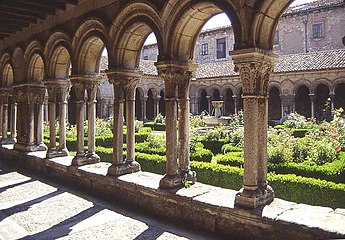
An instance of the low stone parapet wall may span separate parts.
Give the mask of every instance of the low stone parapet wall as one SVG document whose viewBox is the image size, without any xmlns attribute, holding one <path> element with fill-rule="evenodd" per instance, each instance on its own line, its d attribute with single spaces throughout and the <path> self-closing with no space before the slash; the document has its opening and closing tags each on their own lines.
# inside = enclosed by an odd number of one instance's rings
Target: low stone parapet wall
<svg viewBox="0 0 345 240">
<path fill-rule="evenodd" d="M 234 202 L 236 191 L 198 183 L 190 187 L 172 190 L 163 190 L 159 188 L 159 181 L 163 176 L 146 172 L 139 172 L 118 177 L 106 176 L 110 163 L 99 163 L 76 167 L 71 166 L 72 157 L 62 157 L 49 160 L 45 159 L 45 152 L 25 153 L 13 150 L 11 145 L 0 148 L 0 159 L 5 164 L 10 164 L 33 171 L 39 174 L 85 191 L 115 200 L 119 200 L 136 206 L 156 214 L 176 221 L 189 223 L 201 228 L 236 239 L 318 239 L 345 238 L 345 209 L 332 209 L 327 207 L 313 206 L 285 201 L 277 198 L 269 205 L 261 209 L 254 211 L 234 207 Z"/>
</svg>

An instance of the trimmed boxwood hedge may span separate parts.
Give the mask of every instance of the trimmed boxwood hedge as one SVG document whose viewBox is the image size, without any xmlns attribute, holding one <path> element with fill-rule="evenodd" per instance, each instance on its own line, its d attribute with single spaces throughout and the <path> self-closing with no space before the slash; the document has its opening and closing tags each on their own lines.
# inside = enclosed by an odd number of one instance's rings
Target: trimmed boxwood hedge
<svg viewBox="0 0 345 240">
<path fill-rule="evenodd" d="M 162 123 L 150 122 L 145 122 L 144 125 L 144 127 L 149 127 L 153 130 L 158 131 L 165 131 L 166 129 L 166 125 Z"/>
<path fill-rule="evenodd" d="M 224 144 L 221 148 L 221 151 L 223 154 L 231 152 L 243 152 L 243 148 L 239 147 L 232 146 L 234 145 L 231 143 L 226 143 L 228 144 Z"/>
<path fill-rule="evenodd" d="M 345 208 L 345 184 L 341 184 L 322 180 L 297 176 L 292 174 L 284 175 L 272 173 L 268 173 L 268 179 L 269 183 L 274 189 L 276 197 L 291 201 L 304 203 L 314 205 L 328 206 L 334 208 Z M 196 171 L 198 181 L 203 183 L 237 190 L 242 187 L 243 177 L 243 169 L 235 167 L 203 162 L 192 161 L 191 164 L 192 169 Z M 140 153 L 136 153 L 136 159 L 141 165 L 142 170 L 161 174 L 165 174 L 165 156 L 161 156 L 152 154 Z M 101 157 L 102 161 L 106 160 L 111 162 L 112 149 L 102 148 L 98 147 L 96 150 Z M 111 156 L 104 156 L 107 154 Z"/>
<path fill-rule="evenodd" d="M 197 147 L 196 152 L 192 152 L 190 155 L 190 158 L 194 161 L 207 162 L 211 162 L 213 156 L 213 152 L 212 154 L 211 150 L 202 148 L 198 148 Z"/>
</svg>

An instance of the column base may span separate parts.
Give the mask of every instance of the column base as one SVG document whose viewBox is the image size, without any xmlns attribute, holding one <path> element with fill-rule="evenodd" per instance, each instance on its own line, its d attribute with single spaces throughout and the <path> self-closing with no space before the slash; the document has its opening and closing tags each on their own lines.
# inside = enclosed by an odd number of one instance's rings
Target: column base
<svg viewBox="0 0 345 240">
<path fill-rule="evenodd" d="M 69 156 L 69 153 L 67 149 L 48 149 L 47 153 L 46 158 L 51 159 L 51 158 L 62 157 Z"/>
<path fill-rule="evenodd" d="M 44 143 L 40 143 L 42 144 L 36 145 L 36 150 L 34 151 L 44 151 L 48 150 L 48 148 Z"/>
<path fill-rule="evenodd" d="M 101 161 L 100 160 L 99 156 L 95 154 L 95 156 L 82 155 L 78 155 L 73 158 L 72 161 L 71 165 L 74 166 L 80 166 L 84 165 L 97 163 Z"/>
<path fill-rule="evenodd" d="M 7 138 L 9 139 L 4 139 L 1 141 L 1 145 L 8 145 L 15 144 L 16 143 L 16 139 L 14 138 L 15 139 L 11 138 Z"/>
<path fill-rule="evenodd" d="M 196 180 L 197 180 L 196 176 L 196 172 L 194 171 L 189 170 L 187 171 L 179 170 L 179 173 L 182 179 L 182 183 L 184 183 L 184 184 L 188 182 L 190 184 L 195 184 Z"/>
<path fill-rule="evenodd" d="M 179 174 L 172 175 L 168 175 L 166 174 L 160 181 L 159 186 L 160 188 L 165 189 L 171 189 L 181 187 L 183 186 L 182 179 L 181 175 Z"/>
<path fill-rule="evenodd" d="M 126 161 L 121 164 L 112 164 L 109 168 L 107 174 L 107 175 L 112 176 L 119 176 L 131 173 L 137 172 L 141 170 L 141 167 L 139 163 L 135 161 Z"/>
<path fill-rule="evenodd" d="M 269 204 L 273 201 L 274 197 L 274 192 L 272 188 L 268 185 L 266 187 L 260 188 L 256 190 L 246 190 L 242 188 L 236 195 L 235 200 L 235 206 L 251 209 L 256 209 L 260 207 L 262 207 Z"/>
<path fill-rule="evenodd" d="M 15 143 L 14 148 L 16 150 L 26 152 L 44 151 L 48 150 L 46 149 L 48 148 L 44 145 L 45 146 L 40 146 L 33 144 L 17 143 Z"/>
</svg>

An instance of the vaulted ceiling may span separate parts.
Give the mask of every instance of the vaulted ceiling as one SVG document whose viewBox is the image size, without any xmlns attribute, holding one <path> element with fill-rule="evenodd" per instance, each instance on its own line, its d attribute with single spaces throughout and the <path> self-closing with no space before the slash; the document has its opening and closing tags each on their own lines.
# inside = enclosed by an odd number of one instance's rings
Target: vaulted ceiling
<svg viewBox="0 0 345 240">
<path fill-rule="evenodd" d="M 50 16 L 55 14 L 59 10 L 66 10 L 69 4 L 74 5 L 78 4 L 78 0 L 2 0 L 0 3 L 0 41 L 7 37 L 27 27 L 32 24 L 37 24 L 39 20 L 43 20 Z"/>
</svg>

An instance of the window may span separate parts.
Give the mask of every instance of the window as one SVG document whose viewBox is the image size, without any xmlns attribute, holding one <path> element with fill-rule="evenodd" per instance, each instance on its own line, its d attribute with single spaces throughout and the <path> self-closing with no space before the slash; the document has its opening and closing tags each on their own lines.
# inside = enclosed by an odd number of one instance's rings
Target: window
<svg viewBox="0 0 345 240">
<path fill-rule="evenodd" d="M 313 38 L 322 38 L 324 36 L 323 33 L 323 24 L 321 23 L 317 24 L 312 25 Z"/>
<path fill-rule="evenodd" d="M 226 43 L 225 38 L 220 38 L 222 39 L 217 39 L 217 59 L 224 58 L 226 58 Z"/>
<path fill-rule="evenodd" d="M 209 44 L 205 43 L 201 45 L 201 55 L 204 55 L 202 56 L 207 55 L 208 55 L 208 45 Z"/>
<path fill-rule="evenodd" d="M 143 60 L 148 60 L 148 56 L 143 56 Z"/>
<path fill-rule="evenodd" d="M 277 31 L 275 31 L 274 36 L 274 45 L 279 45 L 279 32 Z"/>
</svg>

